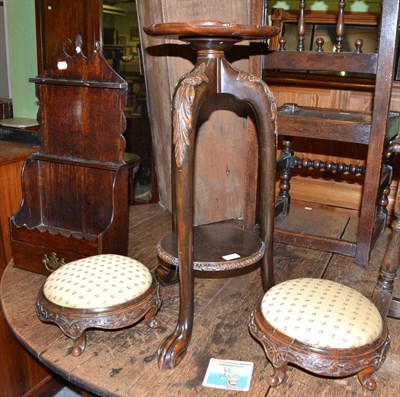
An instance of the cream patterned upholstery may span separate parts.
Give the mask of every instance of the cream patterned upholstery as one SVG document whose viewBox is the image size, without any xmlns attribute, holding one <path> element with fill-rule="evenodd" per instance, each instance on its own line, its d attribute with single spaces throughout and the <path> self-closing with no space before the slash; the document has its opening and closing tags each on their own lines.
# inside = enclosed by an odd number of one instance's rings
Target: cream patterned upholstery
<svg viewBox="0 0 400 397">
<path fill-rule="evenodd" d="M 357 291 L 341 284 L 328 280 L 303 278 L 283 282 L 271 288 L 264 296 L 261 306 L 261 310 L 264 317 L 272 326 L 284 334 L 300 342 L 314 347 L 327 348 L 350 348 L 363 346 L 373 342 L 381 335 L 383 328 L 383 320 L 376 307 L 367 298 Z"/>
<path fill-rule="evenodd" d="M 60 306 L 78 309 L 104 308 L 127 302 L 138 297 L 148 290 L 152 283 L 152 276 L 149 270 L 142 263 L 128 257 L 111 254 L 103 254 L 81 259 L 64 265 L 49 276 L 44 285 L 43 293 L 49 301 Z"/>
</svg>

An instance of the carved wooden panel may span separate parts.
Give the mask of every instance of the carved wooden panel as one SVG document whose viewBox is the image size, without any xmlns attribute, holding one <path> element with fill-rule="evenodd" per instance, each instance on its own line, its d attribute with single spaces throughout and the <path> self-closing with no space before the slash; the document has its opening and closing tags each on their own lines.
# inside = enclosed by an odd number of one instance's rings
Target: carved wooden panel
<svg viewBox="0 0 400 397">
<path fill-rule="evenodd" d="M 83 46 L 83 52 L 86 54 L 91 54 L 95 48 L 95 42 L 101 40 L 101 0 L 35 0 L 38 62 L 38 73 L 40 74 L 49 66 L 57 51 L 60 47 L 60 43 L 66 38 L 73 38 L 78 34 L 85 38 L 85 42 Z"/>
</svg>

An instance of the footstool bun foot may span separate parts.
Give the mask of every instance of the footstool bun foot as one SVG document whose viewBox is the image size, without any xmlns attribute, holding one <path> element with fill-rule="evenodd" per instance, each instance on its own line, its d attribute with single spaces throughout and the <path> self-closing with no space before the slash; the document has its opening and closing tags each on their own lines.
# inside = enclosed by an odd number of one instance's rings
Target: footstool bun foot
<svg viewBox="0 0 400 397">
<path fill-rule="evenodd" d="M 159 327 L 160 323 L 155 317 L 161 305 L 160 286 L 146 266 L 135 260 L 127 257 L 111 254 L 102 254 L 78 260 L 63 266 L 50 275 L 41 289 L 36 302 L 36 312 L 41 321 L 53 323 L 57 325 L 65 335 L 73 339 L 72 355 L 78 356 L 85 350 L 86 342 L 85 331 L 90 328 L 109 329 L 118 329 L 132 325 L 144 318 L 147 325 L 152 328 Z"/>
<path fill-rule="evenodd" d="M 375 380 L 374 380 L 371 375 L 378 369 L 375 367 L 368 367 L 358 373 L 358 379 L 361 385 L 368 390 L 373 391 L 377 388 L 377 385 Z"/>
<path fill-rule="evenodd" d="M 159 328 L 161 324 L 159 320 L 155 317 L 158 311 L 158 306 L 154 306 L 146 313 L 145 318 L 145 320 L 144 320 L 148 327 L 153 328 Z"/>
<path fill-rule="evenodd" d="M 285 382 L 286 378 L 287 365 L 280 367 L 273 367 L 274 369 L 273 373 L 270 377 L 269 379 L 269 383 L 271 387 L 276 387 Z"/>
<path fill-rule="evenodd" d="M 86 336 L 84 331 L 79 337 L 73 340 L 73 349 L 72 347 L 71 354 L 75 357 L 80 356 L 83 352 L 85 350 L 86 344 Z"/>
</svg>

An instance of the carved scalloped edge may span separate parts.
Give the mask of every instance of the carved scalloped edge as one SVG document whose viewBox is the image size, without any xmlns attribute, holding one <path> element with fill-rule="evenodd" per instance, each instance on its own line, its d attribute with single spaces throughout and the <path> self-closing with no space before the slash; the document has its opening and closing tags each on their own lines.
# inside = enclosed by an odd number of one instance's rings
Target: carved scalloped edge
<svg viewBox="0 0 400 397">
<path fill-rule="evenodd" d="M 98 42 L 95 43 L 95 48 L 92 55 L 85 56 L 82 51 L 82 39 L 79 34 L 75 40 L 75 52 L 72 56 L 67 53 L 67 48 L 72 46 L 73 43 L 71 39 L 66 39 L 61 43 L 57 52 L 51 63 L 51 67 L 47 68 L 39 78 L 60 79 L 70 79 L 79 80 L 83 83 L 86 82 L 117 83 L 127 87 L 126 81 L 120 76 L 114 70 L 106 61 L 103 55 L 101 44 Z M 59 69 L 57 66 L 60 62 L 67 62 L 68 66 L 66 69 Z"/>
<path fill-rule="evenodd" d="M 60 235 L 65 238 L 77 240 L 84 240 L 90 242 L 94 242 L 98 240 L 98 236 L 92 235 L 83 235 L 83 233 L 64 230 L 50 230 L 51 226 L 39 225 L 34 226 L 30 227 L 25 224 L 19 225 L 15 223 L 15 218 L 10 220 L 17 229 L 26 229 L 30 231 L 36 231 L 42 234 L 48 234 L 54 236 Z"/>
<path fill-rule="evenodd" d="M 157 312 L 161 306 L 162 301 L 160 293 L 160 285 L 154 280 L 152 286 L 141 296 L 130 302 L 126 302 L 121 309 L 114 309 L 118 306 L 110 307 L 109 311 L 105 311 L 97 313 L 95 310 L 92 312 L 79 309 L 64 308 L 65 310 L 60 306 L 49 303 L 43 294 L 41 289 L 35 305 L 36 313 L 41 321 L 46 322 L 54 323 L 61 329 L 64 334 L 73 339 L 78 338 L 85 330 L 90 328 L 109 329 L 116 329 L 131 325 L 142 319 L 152 308 Z M 57 307 L 57 311 L 51 310 L 52 306 Z M 115 313 L 109 313 L 115 310 Z"/>
<path fill-rule="evenodd" d="M 260 342 L 263 347 L 267 357 L 274 367 L 278 368 L 283 366 L 289 362 L 317 374 L 334 377 L 340 377 L 355 374 L 366 368 L 371 367 L 377 370 L 383 363 L 390 345 L 390 338 L 387 331 L 386 322 L 383 333 L 376 341 L 369 345 L 358 348 L 344 349 L 318 349 L 308 347 L 292 339 L 290 344 L 289 338 L 275 329 L 263 320 L 261 325 L 257 308 L 251 314 L 249 326 L 250 333 Z M 264 325 L 271 329 L 271 337 L 267 336 L 261 329 Z M 287 339 L 286 341 L 281 340 L 281 336 Z M 343 354 L 338 353 L 343 350 Z"/>
<path fill-rule="evenodd" d="M 62 331 L 66 335 L 74 339 L 80 336 L 83 331 L 90 328 L 111 329 L 116 329 L 131 325 L 145 316 L 145 315 L 151 308 L 156 306 L 155 302 L 152 301 L 144 306 L 135 310 L 133 310 L 113 315 L 102 314 L 95 317 L 89 317 L 86 319 L 69 317 L 48 312 L 39 304 L 37 304 L 36 309 L 39 317 L 41 321 L 55 323 Z"/>
<path fill-rule="evenodd" d="M 234 260 L 227 261 L 223 261 L 207 262 L 193 261 L 193 269 L 197 271 L 225 271 L 237 269 L 244 268 L 253 264 L 259 261 L 264 257 L 265 251 L 265 243 L 261 241 L 261 247 L 255 252 L 247 257 Z M 163 261 L 174 266 L 179 266 L 179 262 L 178 258 L 167 252 L 162 248 L 161 242 L 158 242 L 157 247 L 156 246 L 158 255 Z"/>
<path fill-rule="evenodd" d="M 238 41 L 245 40 L 256 40 L 269 38 L 279 33 L 280 28 L 269 25 L 249 25 L 230 22 L 211 20 L 206 21 L 202 20 L 196 20 L 188 22 L 178 22 L 162 23 L 146 26 L 142 29 L 151 36 L 160 37 L 160 36 L 177 39 L 185 41 L 193 37 L 220 38 L 220 37 L 237 39 Z"/>
</svg>

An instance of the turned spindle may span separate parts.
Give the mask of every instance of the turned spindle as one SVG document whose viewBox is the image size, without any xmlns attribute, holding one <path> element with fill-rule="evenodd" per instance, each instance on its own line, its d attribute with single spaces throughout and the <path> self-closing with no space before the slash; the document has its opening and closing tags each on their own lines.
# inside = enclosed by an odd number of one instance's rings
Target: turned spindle
<svg viewBox="0 0 400 397">
<path fill-rule="evenodd" d="M 338 18 L 336 28 L 336 52 L 342 52 L 343 50 L 343 44 L 345 29 L 344 13 L 344 9 L 346 4 L 344 0 L 339 0 L 338 8 L 339 6 L 338 14 Z"/>
<path fill-rule="evenodd" d="M 304 0 L 300 0 L 299 5 L 299 9 L 298 30 L 298 43 L 297 50 L 300 51 L 304 51 L 305 30 L 305 13 L 306 1 Z"/>
</svg>

